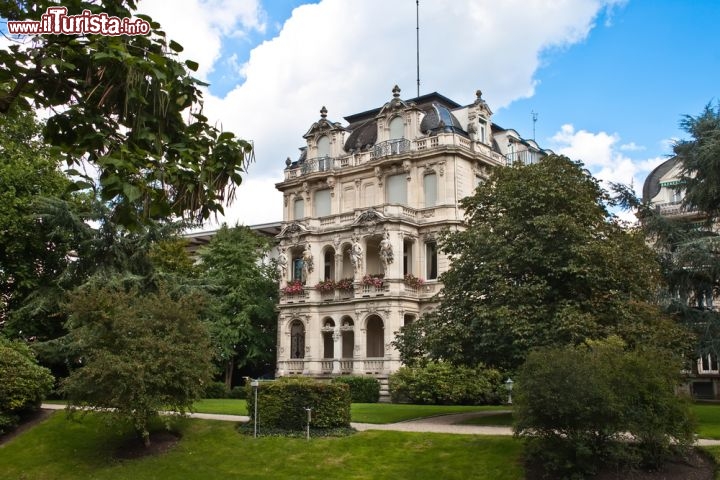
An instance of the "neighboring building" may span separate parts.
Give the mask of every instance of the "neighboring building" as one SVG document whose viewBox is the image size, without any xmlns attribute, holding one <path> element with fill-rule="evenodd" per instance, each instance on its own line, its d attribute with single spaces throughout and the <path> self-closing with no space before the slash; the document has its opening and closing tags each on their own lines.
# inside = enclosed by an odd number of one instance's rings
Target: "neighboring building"
<svg viewBox="0 0 720 480">
<path fill-rule="evenodd" d="M 681 165 L 677 157 L 672 157 L 655 168 L 647 177 L 643 186 L 643 200 L 648 201 L 664 216 L 698 224 L 698 228 L 703 228 L 707 217 L 703 212 L 695 209 L 688 209 L 682 206 L 684 194 L 683 189 L 678 187 L 684 183 L 681 179 Z M 688 375 L 688 390 L 696 398 L 720 399 L 720 369 L 717 356 L 713 354 L 707 354 L 696 361 Z M 688 300 L 695 308 L 717 310 L 711 287 L 706 291 L 697 293 L 694 297 Z"/>
<path fill-rule="evenodd" d="M 346 125 L 328 120 L 326 107 L 304 136 L 306 142 L 297 161 L 286 160 L 285 179 L 275 186 L 283 193 L 284 208 L 278 250 L 281 295 L 278 320 L 277 376 L 300 374 L 318 377 L 346 374 L 372 374 L 381 378 L 397 370 L 402 362 L 392 343 L 400 329 L 434 307 L 432 297 L 441 290 L 438 277 L 449 268 L 449 260 L 438 250 L 438 234 L 444 229 L 462 229 L 464 215 L 457 202 L 472 193 L 494 167 L 517 161 L 532 163 L 551 152 L 540 149 L 534 141 L 522 139 L 516 131 L 504 129 L 492 123 L 492 113 L 478 90 L 475 102 L 464 107 L 436 92 L 408 100 L 401 100 L 399 87 L 394 87 L 391 99 L 379 108 L 345 117 Z"/>
</svg>

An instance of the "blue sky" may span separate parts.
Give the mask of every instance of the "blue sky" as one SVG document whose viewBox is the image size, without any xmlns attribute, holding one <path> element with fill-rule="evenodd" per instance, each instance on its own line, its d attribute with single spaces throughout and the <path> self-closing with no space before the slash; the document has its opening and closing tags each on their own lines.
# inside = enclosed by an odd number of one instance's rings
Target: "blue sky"
<svg viewBox="0 0 720 480">
<path fill-rule="evenodd" d="M 462 104 L 471 103 L 478 88 L 494 112 L 493 121 L 505 128 L 513 128 L 526 138 L 533 138 L 532 110 L 538 113 L 535 138 L 541 146 L 583 161 L 600 180 L 633 183 L 639 190 L 647 173 L 671 154 L 672 141 L 685 135 L 677 126 L 683 114 L 697 115 L 707 103 L 720 99 L 720 42 L 717 23 L 720 18 L 720 0 L 420 0 L 421 93 L 438 92 Z M 343 122 L 344 116 L 380 106 L 391 98 L 392 85 L 399 84 L 402 98 L 415 97 L 415 0 L 174 0 L 170 9 L 167 0 L 139 0 L 139 10 L 159 21 L 170 37 L 185 46 L 184 56 L 200 62 L 198 76 L 211 84 L 205 95 L 205 114 L 224 128 L 254 142 L 256 159 L 225 219 L 231 223 L 254 224 L 281 220 L 282 198 L 273 186 L 282 179 L 285 157 L 296 158 L 305 133 L 326 105 L 330 120 Z"/>
</svg>

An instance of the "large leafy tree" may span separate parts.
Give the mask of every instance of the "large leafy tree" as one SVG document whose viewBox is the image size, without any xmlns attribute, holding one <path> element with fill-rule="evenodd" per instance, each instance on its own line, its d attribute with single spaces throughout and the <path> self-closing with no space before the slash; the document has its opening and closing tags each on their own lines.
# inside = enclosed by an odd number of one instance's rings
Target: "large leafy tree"
<svg viewBox="0 0 720 480">
<path fill-rule="evenodd" d="M 466 229 L 447 233 L 442 239 L 442 250 L 450 256 L 451 268 L 441 277 L 444 287 L 436 312 L 407 327 L 397 343 L 405 360 L 427 353 L 432 358 L 442 358 L 453 362 L 473 365 L 480 362 L 504 369 L 519 367 L 532 347 L 571 345 L 617 333 L 631 344 L 650 341 L 675 342 L 676 335 L 655 336 L 672 326 L 666 324 L 660 329 L 659 310 L 650 304 L 659 285 L 659 271 L 653 255 L 640 235 L 624 230 L 606 208 L 607 196 L 596 181 L 581 165 L 561 156 L 552 155 L 533 165 L 518 165 L 496 169 L 488 181 L 461 202 L 466 214 Z"/>
<path fill-rule="evenodd" d="M 70 247 L 66 233 L 54 229 L 35 215 L 39 197 L 67 197 L 70 182 L 58 171 L 59 159 L 43 143 L 40 137 L 41 126 L 31 113 L 16 110 L 0 116 L 0 324 L 7 322 L 10 313 L 19 307 L 30 293 L 42 288 L 52 281 L 67 265 L 67 257 Z"/>
<path fill-rule="evenodd" d="M 51 112 L 45 128 L 45 139 L 63 155 L 79 187 L 93 186 L 103 202 L 112 206 L 113 221 L 133 227 L 154 219 L 182 216 L 197 220 L 222 211 L 224 203 L 231 201 L 252 154 L 251 144 L 209 123 L 202 111 L 202 83 L 190 75 L 198 67 L 194 61 L 178 61 L 176 54 L 182 50 L 181 45 L 167 39 L 157 23 L 151 22 L 152 30 L 149 35 L 124 36 L 76 35 L 45 35 L 17 38 L 8 48 L 0 49 L 0 115 L 7 115 L 14 107 L 25 110 L 44 108 Z M 87 10 L 121 18 L 132 17 L 136 0 L 69 0 L 62 3 L 71 16 Z M 0 17 L 9 20 L 38 20 L 48 7 L 58 6 L 55 0 L 14 0 L 0 3 Z"/>
<path fill-rule="evenodd" d="M 278 292 L 274 268 L 267 261 L 270 245 L 268 240 L 246 227 L 238 226 L 231 228 L 223 225 L 206 248 L 200 251 L 202 261 L 200 265 L 202 282 L 210 296 L 209 321 L 214 347 L 222 367 L 226 384 L 229 388 L 236 368 L 245 368 L 254 371 L 256 375 L 264 373 L 274 364 L 277 333 L 276 308 Z"/>
<path fill-rule="evenodd" d="M 153 419 L 158 417 L 160 411 L 169 409 L 185 413 L 200 398 L 212 376 L 210 339 L 205 325 L 200 318 L 204 297 L 191 293 L 173 293 L 162 284 L 156 292 L 142 293 L 121 277 L 97 277 L 72 293 L 68 304 L 70 337 L 79 359 L 79 366 L 62 383 L 62 389 L 68 400 L 68 408 L 85 407 L 112 408 L 112 416 L 133 426 L 146 445 L 150 444 L 150 426 Z"/>
</svg>

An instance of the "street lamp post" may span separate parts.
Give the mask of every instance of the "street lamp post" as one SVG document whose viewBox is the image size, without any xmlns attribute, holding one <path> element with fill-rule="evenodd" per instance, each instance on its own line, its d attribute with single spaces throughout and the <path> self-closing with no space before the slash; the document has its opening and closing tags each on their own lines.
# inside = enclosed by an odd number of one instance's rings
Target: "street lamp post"
<svg viewBox="0 0 720 480">
<path fill-rule="evenodd" d="M 513 380 L 510 378 L 508 378 L 505 383 L 505 386 L 508 392 L 508 404 L 511 405 L 513 404 L 512 397 L 513 384 L 514 384 Z"/>
<path fill-rule="evenodd" d="M 258 393 L 259 381 L 256 379 L 251 381 L 251 385 L 254 390 L 254 413 L 253 417 L 254 425 L 254 438 L 258 437 L 257 436 L 257 421 L 258 399 Z"/>
</svg>

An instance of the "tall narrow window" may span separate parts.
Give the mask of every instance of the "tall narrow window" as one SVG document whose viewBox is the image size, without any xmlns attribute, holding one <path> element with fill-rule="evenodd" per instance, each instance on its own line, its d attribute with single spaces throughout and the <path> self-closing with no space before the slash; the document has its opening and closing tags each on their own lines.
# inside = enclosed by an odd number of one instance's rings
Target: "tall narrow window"
<svg viewBox="0 0 720 480">
<path fill-rule="evenodd" d="M 437 244 L 434 242 L 427 242 L 426 245 L 426 278 L 429 280 L 437 279 L 438 275 L 438 265 Z"/>
<path fill-rule="evenodd" d="M 330 156 L 330 140 L 328 136 L 324 135 L 318 139 L 317 143 L 318 153 L 318 157 L 326 157 Z"/>
<path fill-rule="evenodd" d="M 304 358 L 305 348 L 305 329 L 303 323 L 296 319 L 291 326 L 291 341 L 290 358 L 295 359 L 300 359 Z"/>
<path fill-rule="evenodd" d="M 296 199 L 293 205 L 294 207 L 293 212 L 293 216 L 294 220 L 299 220 L 305 217 L 304 208 L 304 200 L 301 198 L 298 199 Z"/>
<path fill-rule="evenodd" d="M 412 242 L 405 241 L 403 244 L 403 276 L 413 272 L 412 267 Z"/>
<path fill-rule="evenodd" d="M 292 263 L 292 281 L 302 281 L 303 260 L 301 255 L 299 256 L 293 256 Z"/>
<path fill-rule="evenodd" d="M 331 190 L 327 189 L 316 191 L 314 197 L 315 215 L 318 217 L 327 216 L 331 214 Z"/>
<path fill-rule="evenodd" d="M 334 280 L 334 268 L 335 254 L 334 250 L 330 249 L 325 252 L 324 257 L 324 280 Z"/>
<path fill-rule="evenodd" d="M 480 118 L 479 125 L 479 141 L 482 143 L 488 143 L 486 140 L 487 124 L 485 120 L 481 119 Z"/>
<path fill-rule="evenodd" d="M 387 189 L 387 202 L 392 203 L 406 205 L 407 203 L 407 182 L 406 177 L 403 173 L 398 175 L 392 175 L 387 177 L 386 187 Z"/>
<path fill-rule="evenodd" d="M 424 205 L 426 208 L 435 206 L 437 203 L 437 175 L 433 173 L 425 175 L 423 179 L 424 201 Z"/>
</svg>

